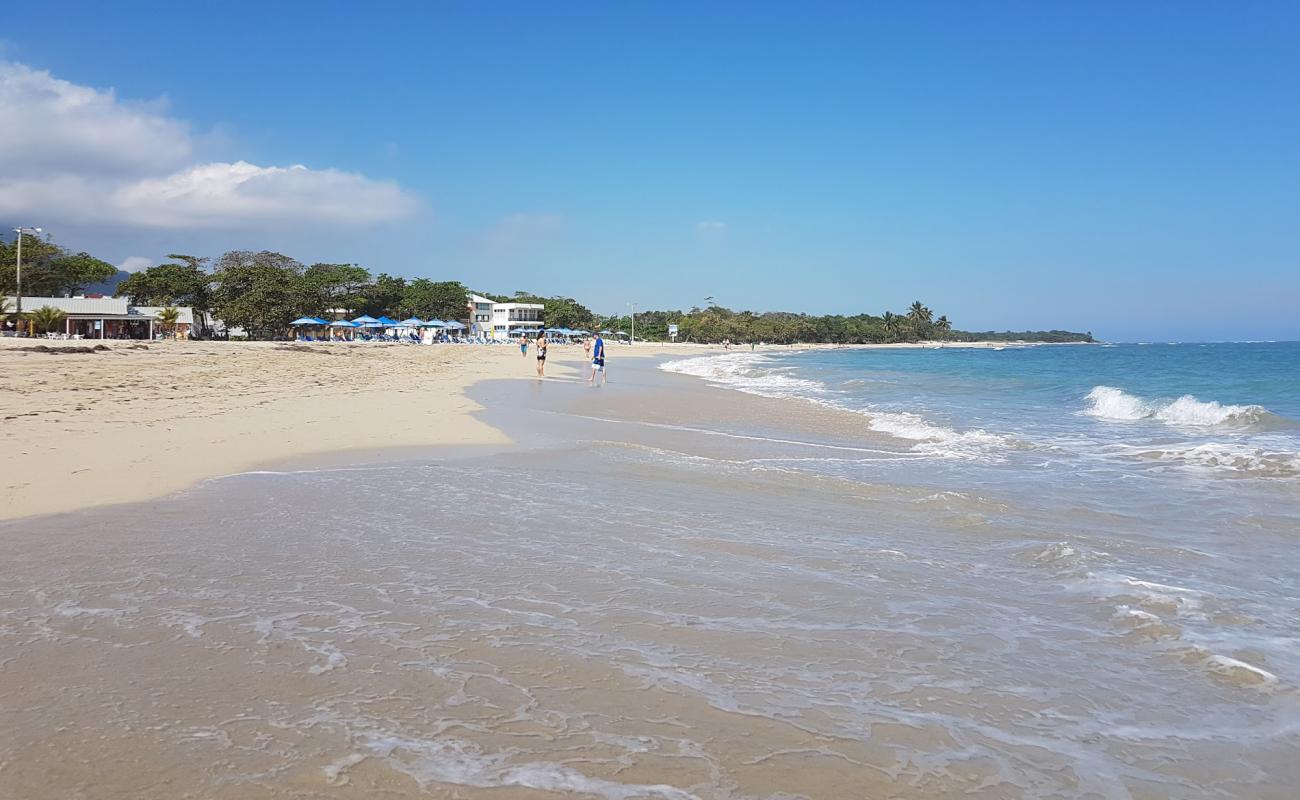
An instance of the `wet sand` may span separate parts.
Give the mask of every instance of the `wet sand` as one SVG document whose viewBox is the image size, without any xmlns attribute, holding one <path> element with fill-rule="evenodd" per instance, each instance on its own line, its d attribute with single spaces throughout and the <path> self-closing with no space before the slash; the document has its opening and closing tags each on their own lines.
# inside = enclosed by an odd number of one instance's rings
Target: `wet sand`
<svg viewBox="0 0 1300 800">
<path fill-rule="evenodd" d="M 1171 798 L 1201 796 L 1283 800 L 1298 781 L 1295 687 L 1247 672 L 1181 638 L 1177 587 L 1097 584 L 1090 576 L 1165 548 L 1169 558 L 1195 562 L 1206 554 L 1160 545 L 1154 524 L 1123 541 L 1061 543 L 1062 534 L 1098 523 L 1084 514 L 898 483 L 870 484 L 804 476 L 772 467 L 775 458 L 895 458 L 901 476 L 919 470 L 905 444 L 862 431 L 851 417 L 792 401 L 740 396 L 640 364 L 617 368 L 609 385 L 595 390 L 572 377 L 577 358 L 557 355 L 556 381 L 485 381 L 470 390 L 480 424 L 499 429 L 516 444 L 484 455 L 435 449 L 380 463 L 298 461 L 292 468 L 209 481 L 162 500 L 0 523 L 9 556 L 0 570 L 0 786 L 22 798 L 313 798 L 317 797 L 602 798 Z M 1197 612 L 1248 625 L 1249 609 L 1199 595 Z M 1115 613 L 1118 605 L 1167 622 Z"/>
</svg>

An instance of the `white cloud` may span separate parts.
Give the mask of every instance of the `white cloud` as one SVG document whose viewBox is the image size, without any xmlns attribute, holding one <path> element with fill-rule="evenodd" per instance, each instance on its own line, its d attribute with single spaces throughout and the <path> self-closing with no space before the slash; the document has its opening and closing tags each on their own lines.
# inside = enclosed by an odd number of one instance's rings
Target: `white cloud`
<svg viewBox="0 0 1300 800">
<path fill-rule="evenodd" d="M 196 143 L 201 143 L 184 122 L 165 116 L 163 103 L 135 104 L 121 102 L 113 92 L 80 86 L 18 63 L 0 63 L 0 119 L 23 121 L 21 125 L 0 124 L 0 214 L 43 220 L 49 228 L 62 221 L 88 225 L 166 229 L 241 228 L 328 225 L 361 225 L 402 218 L 418 208 L 419 200 L 393 182 L 373 180 L 360 174 L 301 166 L 263 167 L 243 161 L 195 163 Z"/>
<path fill-rule="evenodd" d="M 157 263 L 152 259 L 140 256 L 128 256 L 122 263 L 117 265 L 117 269 L 127 272 L 133 273 L 148 269 Z"/>
</svg>

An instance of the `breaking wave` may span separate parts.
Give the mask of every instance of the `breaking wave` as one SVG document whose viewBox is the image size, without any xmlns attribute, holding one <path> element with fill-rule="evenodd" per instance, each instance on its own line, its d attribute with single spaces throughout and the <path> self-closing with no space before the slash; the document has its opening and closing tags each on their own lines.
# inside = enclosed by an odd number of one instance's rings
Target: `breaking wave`
<svg viewBox="0 0 1300 800">
<path fill-rule="evenodd" d="M 1012 444 L 1007 437 L 981 430 L 960 431 L 933 423 L 913 412 L 850 408 L 837 400 L 838 393 L 822 383 L 791 375 L 794 367 L 780 364 L 777 360 L 763 354 L 740 353 L 734 354 L 695 357 L 667 362 L 659 367 L 665 371 L 703 378 L 710 383 L 769 398 L 797 398 L 865 415 L 870 430 L 914 442 L 914 451 L 938 457 L 964 459 L 985 457 L 992 451 Z"/>
<path fill-rule="evenodd" d="M 1283 420 L 1259 405 L 1225 405 L 1215 401 L 1202 401 L 1191 395 L 1185 395 L 1173 400 L 1153 400 L 1129 394 L 1115 387 L 1100 385 L 1094 387 L 1086 396 L 1089 405 L 1084 414 L 1102 419 L 1121 421 L 1155 420 L 1174 426 L 1193 427 L 1233 426 L 1248 427 Z"/>
</svg>

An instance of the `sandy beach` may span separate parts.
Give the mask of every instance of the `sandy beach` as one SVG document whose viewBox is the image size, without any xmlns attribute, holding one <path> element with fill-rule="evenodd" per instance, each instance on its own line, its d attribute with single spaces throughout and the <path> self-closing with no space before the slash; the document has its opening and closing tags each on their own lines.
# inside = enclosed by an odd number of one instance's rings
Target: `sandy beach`
<svg viewBox="0 0 1300 800">
<path fill-rule="evenodd" d="M 411 446 L 504 444 L 504 435 L 469 416 L 477 407 L 462 392 L 479 380 L 505 378 L 535 379 L 532 353 L 525 359 L 514 346 L 321 345 L 261 342 L 53 342 L 0 339 L 0 368 L 6 378 L 0 388 L 0 446 L 12 457 L 2 476 L 5 501 L 0 507 L 0 520 L 160 497 L 207 479 L 306 456 Z M 724 352 L 720 346 L 642 343 L 632 347 L 611 345 L 611 369 L 620 359 Z M 550 377 L 573 377 L 583 352 L 578 345 L 552 346 Z M 924 344 L 880 347 L 928 347 Z"/>
<path fill-rule="evenodd" d="M 989 434 L 927 427 L 921 440 L 894 416 L 891 435 L 854 408 L 810 394 L 838 360 L 879 366 L 842 373 L 841 393 L 912 392 L 925 373 L 896 374 L 902 363 L 946 364 L 932 379 L 949 382 L 964 362 L 1005 370 L 1009 395 L 1034 362 L 1108 355 L 1102 348 L 992 353 L 750 353 L 691 347 L 610 348 L 611 382 L 596 390 L 580 381 L 581 347 L 553 347 L 546 382 L 516 348 L 171 343 L 69 355 L 7 349 L 4 432 L 10 453 L 29 453 L 7 480 L 11 518 L 0 522 L 0 704 L 12 717 L 0 732 L 0 795 L 28 798 L 391 798 L 694 800 L 976 797 L 1003 800 L 1188 797 L 1187 787 L 1213 785 L 1219 797 L 1286 800 L 1296 780 L 1290 609 L 1274 587 L 1293 585 L 1290 483 L 1186 482 L 1171 470 L 1151 471 L 1170 496 L 1154 513 L 1150 491 L 1079 486 L 1078 457 Z M 1219 518 L 1202 514 L 1210 490 Z"/>
<path fill-rule="evenodd" d="M 361 345 L 314 345 L 290 343 L 106 342 L 102 351 L 77 352 L 95 344 L 0 340 L 0 369 L 6 377 L 0 390 L 0 445 L 12 458 L 2 477 L 5 498 L 0 518 L 14 518 L 160 497 L 206 479 L 302 456 L 407 446 L 501 444 L 507 439 L 469 415 L 477 406 L 463 396 L 463 389 L 484 378 L 533 378 L 533 358 L 523 358 L 516 347 Z M 565 375 L 564 360 L 582 356 L 578 346 L 554 347 L 551 375 Z M 617 354 L 652 355 L 660 349 L 640 345 Z"/>
</svg>

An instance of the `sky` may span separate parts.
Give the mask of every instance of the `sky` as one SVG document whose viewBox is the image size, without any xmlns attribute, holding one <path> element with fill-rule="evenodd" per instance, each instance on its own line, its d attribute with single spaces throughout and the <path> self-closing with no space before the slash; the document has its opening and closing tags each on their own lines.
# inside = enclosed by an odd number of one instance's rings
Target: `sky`
<svg viewBox="0 0 1300 800">
<path fill-rule="evenodd" d="M 1067 328 L 1114 340 L 1300 339 L 1300 9 L 1295 2 L 680 3 L 676 2 L 418 3 L 87 3 L 46 0 L 0 28 L 0 223 L 42 226 L 60 243 L 135 270 L 178 252 L 214 256 L 231 249 L 275 249 L 305 262 L 355 262 L 377 272 L 462 281 L 476 290 L 571 295 L 601 313 L 701 305 L 846 314 L 900 310 L 918 298 L 965 330 Z"/>
</svg>

